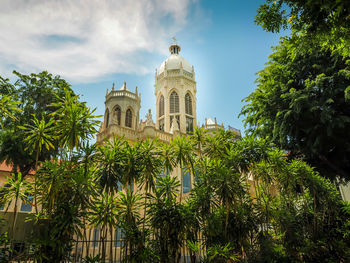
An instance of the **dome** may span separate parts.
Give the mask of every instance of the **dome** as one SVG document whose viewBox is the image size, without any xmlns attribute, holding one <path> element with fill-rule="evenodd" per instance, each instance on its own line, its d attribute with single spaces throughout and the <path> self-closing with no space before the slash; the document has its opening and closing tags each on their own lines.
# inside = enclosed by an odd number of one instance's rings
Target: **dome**
<svg viewBox="0 0 350 263">
<path fill-rule="evenodd" d="M 165 62 L 168 70 L 176 69 L 180 69 L 182 62 L 182 66 L 184 70 L 188 72 L 192 72 L 192 67 L 190 63 L 184 58 L 180 56 L 177 54 L 171 54 L 160 66 L 158 70 L 158 74 L 161 74 L 164 70 L 165 64 Z"/>
<path fill-rule="evenodd" d="M 182 64 L 183 71 L 184 70 L 188 72 L 192 72 L 192 65 L 184 58 L 178 55 L 181 49 L 181 48 L 176 42 L 176 38 L 172 38 L 174 39 L 174 44 L 170 45 L 169 50 L 171 54 L 160 66 L 158 70 L 157 71 L 160 75 L 163 71 L 164 73 L 165 63 L 166 65 L 167 70 L 180 69 Z"/>
</svg>

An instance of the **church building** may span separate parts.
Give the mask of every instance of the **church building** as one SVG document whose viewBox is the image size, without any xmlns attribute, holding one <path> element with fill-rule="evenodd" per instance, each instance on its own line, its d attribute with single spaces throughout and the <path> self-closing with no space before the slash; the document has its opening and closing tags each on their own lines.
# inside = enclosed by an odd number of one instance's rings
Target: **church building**
<svg viewBox="0 0 350 263">
<path fill-rule="evenodd" d="M 104 121 L 101 126 L 97 135 L 97 143 L 100 144 L 105 140 L 109 140 L 116 136 L 121 136 L 130 141 L 142 140 L 148 138 L 152 139 L 156 138 L 163 142 L 168 142 L 175 137 L 193 133 L 195 126 L 200 126 L 197 123 L 197 109 L 196 105 L 197 101 L 196 97 L 197 89 L 194 67 L 186 59 L 179 55 L 181 48 L 174 37 L 174 42 L 169 46 L 170 56 L 156 69 L 154 87 L 156 102 L 156 113 L 153 120 L 151 110 L 149 110 L 145 121 L 141 120 L 139 114 L 141 103 L 141 95 L 138 91 L 137 86 L 134 92 L 130 91 L 125 82 L 120 89 L 116 89 L 114 83 L 110 92 L 107 88 L 105 100 L 105 108 Z M 174 176 L 184 176 L 184 193 L 189 191 L 191 179 L 179 168 L 174 170 Z M 220 128 L 224 128 L 223 124 L 219 125 L 215 119 L 206 119 L 203 128 L 212 131 Z M 229 127 L 239 138 L 241 135 L 239 130 Z"/>
</svg>

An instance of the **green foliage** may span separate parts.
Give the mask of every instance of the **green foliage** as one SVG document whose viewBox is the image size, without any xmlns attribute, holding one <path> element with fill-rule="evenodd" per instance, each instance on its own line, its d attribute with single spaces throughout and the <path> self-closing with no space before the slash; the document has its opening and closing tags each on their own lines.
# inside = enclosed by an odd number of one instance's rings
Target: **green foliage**
<svg viewBox="0 0 350 263">
<path fill-rule="evenodd" d="M 124 143 L 121 139 L 115 138 L 114 140 L 106 142 L 103 146 L 98 147 L 97 152 L 97 156 L 96 160 L 100 163 L 99 167 L 96 172 L 95 179 L 98 186 L 100 186 L 100 190 L 107 192 L 112 194 L 118 191 L 118 183 L 122 182 L 124 171 L 123 161 L 124 161 L 123 149 Z"/>
<path fill-rule="evenodd" d="M 255 23 L 261 26 L 265 30 L 269 32 L 278 32 L 282 29 L 290 28 L 293 34 L 297 34 L 301 32 L 305 32 L 308 38 L 315 39 L 321 43 L 323 47 L 339 51 L 344 54 L 349 55 L 349 35 L 350 21 L 349 16 L 350 5 L 349 1 L 343 0 L 314 0 L 310 1 L 298 0 L 267 0 L 266 3 L 261 5 L 257 12 Z"/>
<path fill-rule="evenodd" d="M 10 239 L 7 232 L 4 232 L 0 234 L 0 262 L 3 263 L 8 262 L 9 260 L 10 252 L 11 254 L 12 250 L 10 246 Z M 3 226 L 3 223 L 4 219 L 2 218 L 0 218 L 0 230 Z"/>
<path fill-rule="evenodd" d="M 14 114 L 16 112 L 20 112 L 21 110 L 16 106 L 21 103 L 14 101 L 12 97 L 8 95 L 4 94 L 0 94 L 0 124 L 1 128 L 4 128 L 4 119 L 7 117 L 13 120 L 14 122 L 16 119 L 16 118 Z"/>
<path fill-rule="evenodd" d="M 238 262 L 238 258 L 237 256 L 233 254 L 233 250 L 230 243 L 229 243 L 225 245 L 215 245 L 211 247 L 208 248 L 207 252 L 208 258 L 208 262 L 226 263 L 227 262 Z"/>
<path fill-rule="evenodd" d="M 1 96 L 11 96 L 13 100 L 9 106 L 15 106 L 19 109 L 13 109 L 9 117 L 2 119 L 4 129 L 0 131 L 0 161 L 5 161 L 9 164 L 13 165 L 15 171 L 19 169 L 24 177 L 28 174 L 31 169 L 35 169 L 36 163 L 36 159 L 43 161 L 48 159 L 57 154 L 57 141 L 53 142 L 55 149 L 50 146 L 50 150 L 45 149 L 36 157 L 38 151 L 35 149 L 26 150 L 27 146 L 31 147 L 32 143 L 27 144 L 24 139 L 28 136 L 24 130 L 17 127 L 33 124 L 37 130 L 43 123 L 49 123 L 51 118 L 50 114 L 58 108 L 48 107 L 52 103 L 58 102 L 58 98 L 65 98 L 65 90 L 71 90 L 69 84 L 58 76 L 54 76 L 46 71 L 36 74 L 26 75 L 13 71 L 17 79 L 13 84 L 7 79 L 0 77 L 0 92 Z M 33 114 L 41 119 L 36 123 L 33 119 Z"/>
<path fill-rule="evenodd" d="M 99 254 L 95 256 L 88 256 L 83 259 L 83 263 L 102 263 L 103 261 Z"/>
<path fill-rule="evenodd" d="M 319 46 L 305 42 L 303 36 L 295 36 L 281 40 L 280 45 L 276 47 L 265 69 L 259 72 L 257 82 L 258 88 L 244 100 L 248 104 L 243 107 L 241 114 L 246 116 L 245 123 L 249 133 L 270 139 L 280 147 L 290 152 L 290 157 L 302 156 L 323 175 L 333 179 L 339 176 L 347 180 L 350 180 L 349 169 L 350 145 L 346 137 L 350 128 L 350 121 L 349 102 L 343 93 L 350 84 L 349 66 L 345 59 L 336 53 L 324 50 Z"/>
<path fill-rule="evenodd" d="M 184 222 L 185 220 L 183 212 L 183 205 L 179 203 L 174 199 L 172 195 L 164 196 L 164 189 L 156 189 L 155 194 L 151 196 L 151 201 L 149 209 L 149 219 L 151 227 L 155 230 L 156 241 L 157 246 L 159 249 L 160 262 L 176 262 L 176 260 L 179 256 L 178 251 L 181 246 L 183 238 L 184 226 Z M 174 184 L 171 188 L 175 188 L 178 183 L 173 181 L 171 182 L 169 177 L 165 177 L 169 183 Z"/>
<path fill-rule="evenodd" d="M 181 259 L 183 248 L 188 247 L 191 263 L 200 260 L 204 262 L 347 262 L 350 257 L 350 214 L 349 204 L 342 201 L 333 184 L 300 159 L 292 158 L 301 152 L 301 147 L 309 147 L 307 157 L 310 161 L 318 152 L 342 168 L 341 151 L 328 145 L 347 145 L 342 136 L 347 128 L 347 119 L 335 113 L 337 106 L 345 107 L 348 103 L 344 89 L 339 88 L 340 84 L 347 86 L 346 62 L 335 53 L 325 55 L 322 50 L 307 49 L 300 40 L 283 40 L 285 45 L 300 44 L 302 48 L 291 52 L 289 47 L 278 47 L 269 68 L 259 74 L 260 90 L 251 96 L 254 102 L 243 110 L 250 114 L 248 122 L 256 126 L 255 133 L 261 137 L 251 136 L 238 139 L 231 131 L 219 130 L 210 134 L 197 128 L 191 136 L 177 138 L 168 144 L 148 140 L 132 143 L 120 138 L 98 145 L 89 145 L 86 141 L 95 133 L 96 121 L 92 111 L 65 87 L 48 107 L 37 110 L 48 114 L 33 113 L 28 121 L 18 118 L 18 124 L 0 133 L 3 147 L 7 145 L 12 150 L 19 149 L 17 163 L 29 168 L 34 159 L 38 168 L 35 182 L 28 183 L 21 172 L 8 178 L 8 183 L 1 191 L 1 203 L 13 201 L 18 197 L 28 202 L 26 194 L 34 188 L 35 202 L 41 208 L 31 216 L 35 226 L 32 239 L 34 259 L 39 262 L 57 262 L 68 259 L 75 239 L 88 240 L 86 228 L 93 227 L 100 229 L 100 254 L 93 258 L 85 258 L 85 262 L 101 262 L 108 259 L 106 239 L 113 239 L 113 230 L 117 227 L 123 230 L 122 260 L 126 262 L 177 262 Z M 337 138 L 328 139 L 327 143 L 301 144 L 292 138 L 296 125 L 290 125 L 291 120 L 311 123 L 309 130 L 315 136 L 309 140 L 321 140 L 325 133 L 338 134 Z M 182 182 L 170 172 L 181 168 L 190 172 L 193 180 L 190 194 L 182 196 Z M 311 122 L 318 116 L 329 126 L 335 119 L 338 131 L 330 129 L 324 131 Z M 50 80 L 39 81 L 45 74 L 34 80 L 21 76 L 23 83 L 28 86 L 40 84 L 41 90 Z M 319 107 L 318 115 L 310 116 L 306 109 L 308 104 Z M 16 89 L 7 84 L 1 88 L 11 95 L 16 93 Z M 289 154 L 278 149 L 270 139 L 286 148 L 292 149 Z M 309 74 L 302 75 L 296 68 L 304 64 Z M 278 122 L 269 123 L 271 116 L 278 116 Z M 327 56 L 331 56 L 333 65 L 327 65 Z M 28 112 L 34 108 L 21 104 Z M 333 74 L 333 68 L 339 69 L 339 74 Z M 313 96 L 310 102 L 306 90 Z M 322 103 L 317 103 L 316 98 L 322 98 Z M 274 110 L 279 112 L 268 113 L 267 109 Z M 135 191 L 143 189 L 142 195 Z M 289 109 L 283 112 L 282 105 Z M 276 71 L 284 76 L 276 76 Z M 288 119 L 295 115 L 298 119 Z M 267 136 L 273 130 L 273 136 Z"/>
<path fill-rule="evenodd" d="M 50 104 L 50 107 L 57 108 L 51 115 L 57 118 L 57 122 L 58 132 L 57 136 L 59 141 L 59 146 L 66 147 L 70 150 L 80 147 L 82 141 L 88 140 L 97 132 L 96 128 L 99 123 L 96 118 L 101 116 L 93 116 L 95 109 L 91 110 L 85 103 L 79 101 L 79 96 L 75 96 L 69 89 L 64 89 L 65 94 L 63 98 L 56 95 L 58 102 Z"/>
</svg>

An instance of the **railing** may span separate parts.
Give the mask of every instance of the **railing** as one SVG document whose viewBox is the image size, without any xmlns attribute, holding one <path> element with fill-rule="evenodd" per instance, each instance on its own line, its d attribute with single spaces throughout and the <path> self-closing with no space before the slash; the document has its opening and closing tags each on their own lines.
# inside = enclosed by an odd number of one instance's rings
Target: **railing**
<svg viewBox="0 0 350 263">
<path fill-rule="evenodd" d="M 115 97 L 124 96 L 129 97 L 134 99 L 138 99 L 137 98 L 136 94 L 133 93 L 129 91 L 125 90 L 115 90 L 111 91 L 106 97 L 108 98 L 106 98 L 107 100 L 111 97 Z"/>
<path fill-rule="evenodd" d="M 141 138 L 142 140 L 143 132 L 144 131 L 136 131 L 130 128 L 123 127 L 115 124 L 111 124 L 108 128 L 101 131 L 101 132 L 97 134 L 97 141 L 102 142 L 105 138 L 107 139 L 112 137 L 116 135 L 120 136 L 124 135 L 126 139 L 136 140 Z M 160 140 L 168 142 L 172 139 L 173 135 L 172 134 L 157 130 L 155 130 L 154 137 L 159 138 Z"/>
<path fill-rule="evenodd" d="M 179 69 L 174 69 L 176 70 L 166 70 L 167 77 L 168 76 L 173 76 L 180 75 L 180 73 L 181 73 Z M 193 80 L 193 73 L 187 72 L 189 71 L 182 70 L 183 74 L 182 75 L 192 80 Z M 162 73 L 158 75 L 158 80 L 160 80 L 165 77 L 165 75 L 163 71 Z"/>
<path fill-rule="evenodd" d="M 128 248 L 123 242 L 123 240 L 115 241 L 117 240 L 107 240 L 103 241 L 99 240 L 98 241 L 89 239 L 89 240 L 74 240 L 71 252 L 64 259 L 59 262 L 63 263 L 74 262 L 78 263 L 85 262 L 87 258 L 100 258 L 102 262 L 119 263 L 120 262 L 129 262 L 126 255 Z M 31 263 L 36 262 L 36 252 L 35 247 L 39 246 L 37 244 L 20 241 L 13 241 L 4 246 L 0 247 L 0 262 L 12 262 Z M 199 239 L 198 243 L 200 243 L 203 249 L 200 251 L 192 254 L 186 245 L 186 241 L 183 242 L 183 246 L 176 252 L 179 259 L 178 263 L 191 263 L 191 255 L 196 258 L 195 262 L 200 262 L 200 259 L 203 259 L 205 255 L 204 241 Z M 102 255 L 105 254 L 103 261 L 102 260 Z M 104 247 L 104 254 L 102 250 Z"/>
</svg>

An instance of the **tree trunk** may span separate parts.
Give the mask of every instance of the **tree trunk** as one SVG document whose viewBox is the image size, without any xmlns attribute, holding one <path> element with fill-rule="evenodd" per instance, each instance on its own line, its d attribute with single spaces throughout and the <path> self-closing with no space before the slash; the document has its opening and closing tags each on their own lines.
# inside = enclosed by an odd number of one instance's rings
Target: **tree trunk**
<svg viewBox="0 0 350 263">
<path fill-rule="evenodd" d="M 180 180 L 181 184 L 180 189 L 180 203 L 182 202 L 183 190 L 183 181 L 182 166 L 180 162 Z"/>
<path fill-rule="evenodd" d="M 113 230 L 111 225 L 110 227 L 110 248 L 109 259 L 110 263 L 114 262 L 113 261 L 113 254 L 112 256 L 113 252 L 113 247 L 112 249 L 113 245 Z"/>
<path fill-rule="evenodd" d="M 226 210 L 225 225 L 225 231 L 224 235 L 225 233 L 225 237 L 227 240 L 227 232 L 228 224 L 229 214 L 230 208 L 228 202 L 226 202 L 225 206 Z"/>
<path fill-rule="evenodd" d="M 18 197 L 16 197 L 15 200 L 14 212 L 14 216 L 12 224 L 12 227 L 11 231 L 13 241 L 15 238 L 15 227 L 17 219 L 17 209 L 18 209 L 17 207 Z"/>
<path fill-rule="evenodd" d="M 35 174 L 34 177 L 34 203 L 36 215 L 38 213 L 37 204 L 37 174 Z M 39 150 L 38 148 L 36 154 L 35 169 L 35 173 L 37 172 L 39 155 Z"/>
</svg>

